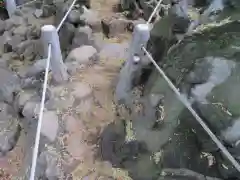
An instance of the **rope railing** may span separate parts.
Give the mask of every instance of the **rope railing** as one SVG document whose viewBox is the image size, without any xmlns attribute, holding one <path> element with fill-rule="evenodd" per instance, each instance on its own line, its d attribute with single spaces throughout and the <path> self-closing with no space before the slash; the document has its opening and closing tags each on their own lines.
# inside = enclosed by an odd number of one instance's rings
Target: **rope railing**
<svg viewBox="0 0 240 180">
<path fill-rule="evenodd" d="M 48 75 L 50 64 L 52 48 L 51 44 L 49 44 L 48 47 L 48 54 L 46 64 L 44 80 L 42 96 L 41 101 L 40 109 L 38 119 L 37 131 L 36 132 L 35 143 L 33 153 L 31 169 L 30 174 L 30 180 L 34 180 L 35 176 L 35 172 L 36 168 L 38 154 L 39 148 L 40 137 L 42 124 L 43 116 L 45 105 L 46 92 L 48 83 Z"/>
<path fill-rule="evenodd" d="M 229 160 L 239 173 L 240 171 L 240 165 L 237 160 L 236 160 L 222 143 L 217 137 L 211 130 L 203 120 L 192 107 L 190 102 L 181 94 L 175 86 L 156 62 L 151 55 L 147 50 L 145 45 L 141 44 L 140 43 L 141 49 L 145 54 L 157 70 L 159 73 L 167 83 L 172 90 L 176 95 L 177 97 L 183 104 L 191 113 L 193 116 L 202 127 L 212 140 L 217 146 L 221 151 L 224 156 Z M 149 18 L 146 24 L 146 25 L 150 25 L 149 24 L 159 8 L 161 4 L 162 0 L 159 0 L 159 1 L 156 7 Z M 140 39 L 144 40 L 145 38 L 142 37 L 149 37 L 149 35 L 145 34 L 147 33 L 142 31 L 143 34 L 140 34 L 138 38 L 134 38 L 136 39 Z M 138 27 L 136 32 L 139 32 L 139 29 L 142 29 Z M 149 30 L 150 32 L 150 28 L 149 26 Z M 137 34 L 134 36 L 138 36 Z"/>
<path fill-rule="evenodd" d="M 61 22 L 59 24 L 57 28 L 57 31 L 58 33 L 61 28 L 66 19 L 74 6 L 77 0 L 74 0 L 70 6 L 64 17 L 63 17 Z"/>
<path fill-rule="evenodd" d="M 77 1 L 78 0 L 74 0 L 69 8 L 67 12 L 58 26 L 57 29 L 55 27 L 51 26 L 46 27 L 45 29 L 41 28 L 45 30 L 45 36 L 43 33 L 43 40 L 48 41 L 49 41 L 48 45 L 47 46 L 47 56 L 45 72 L 43 87 L 43 90 L 41 100 L 40 109 L 38 119 L 37 129 L 36 134 L 34 147 L 33 151 L 31 168 L 30 175 L 30 180 L 34 180 L 35 178 L 35 174 L 39 149 L 39 146 L 41 131 L 43 116 L 45 105 L 46 92 L 48 83 L 48 74 L 50 66 L 50 63 L 53 64 L 54 54 L 58 54 L 57 58 L 54 59 L 58 59 L 62 57 L 59 53 L 60 50 L 59 40 L 59 38 L 57 34 L 61 28 L 72 9 Z M 51 67 L 53 72 L 54 70 L 54 66 L 52 65 Z M 62 63 L 63 62 L 59 61 L 57 63 Z M 61 66 L 61 65 L 62 64 L 56 66 L 62 67 Z M 59 50 L 59 51 L 55 51 L 58 50 Z"/>
<path fill-rule="evenodd" d="M 29 5 L 38 1 L 40 0 L 33 0 L 31 1 L 30 1 L 26 3 L 16 6 L 16 8 L 21 8 L 27 5 Z"/>
</svg>

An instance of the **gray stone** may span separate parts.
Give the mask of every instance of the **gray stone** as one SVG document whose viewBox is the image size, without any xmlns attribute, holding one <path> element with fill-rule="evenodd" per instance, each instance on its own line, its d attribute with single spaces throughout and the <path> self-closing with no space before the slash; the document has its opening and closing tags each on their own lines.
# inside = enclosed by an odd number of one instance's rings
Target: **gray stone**
<svg viewBox="0 0 240 180">
<path fill-rule="evenodd" d="M 43 10 L 41 9 L 36 9 L 34 13 L 34 16 L 37 18 L 39 18 L 43 16 Z"/>
<path fill-rule="evenodd" d="M 17 27 L 15 30 L 14 28 L 13 35 L 17 35 L 23 37 L 25 38 L 23 39 L 25 39 L 28 29 L 28 27 L 24 26 L 21 26 Z"/>
<path fill-rule="evenodd" d="M 14 100 L 14 105 L 13 103 L 14 109 L 15 111 L 21 113 L 22 113 L 22 111 L 25 105 L 32 97 L 36 95 L 36 91 L 32 90 L 24 90 L 22 91 L 21 91 L 17 94 L 15 99 Z"/>
<path fill-rule="evenodd" d="M 70 47 L 70 43 L 71 45 L 74 35 L 75 29 L 74 25 L 73 25 L 70 23 L 66 22 L 62 27 L 60 30 L 59 34 L 60 40 L 61 49 L 64 50 L 68 50 Z M 65 38 L 60 38 L 63 37 Z"/>
<path fill-rule="evenodd" d="M 99 14 L 98 16 L 97 12 L 95 12 L 86 8 L 87 7 L 83 7 L 84 11 L 84 12 L 82 15 L 81 13 L 80 20 L 83 24 L 88 25 L 91 27 L 94 32 L 98 32 L 101 31 L 102 27 L 101 29 L 101 20 L 99 18 Z"/>
<path fill-rule="evenodd" d="M 37 118 L 39 113 L 40 107 L 40 102 L 38 101 L 28 101 L 24 106 L 22 111 L 22 115 L 28 120 L 38 119 Z"/>
<path fill-rule="evenodd" d="M 33 65 L 26 69 L 24 68 L 23 72 L 21 76 L 26 78 L 27 77 L 33 77 L 39 74 L 40 73 L 44 72 L 46 65 L 47 62 L 46 59 L 39 59 L 41 60 L 37 60 Z"/>
<path fill-rule="evenodd" d="M 80 47 L 75 49 L 71 51 L 69 55 L 68 56 L 65 61 L 68 62 L 74 62 L 74 61 L 78 63 L 79 64 L 88 64 L 93 62 L 99 59 L 97 51 L 94 47 L 90 46 L 82 46 Z"/>
<path fill-rule="evenodd" d="M 127 32 L 127 31 L 129 27 L 132 23 L 130 20 L 127 20 L 123 18 L 108 17 L 102 20 L 102 28 L 103 32 L 108 38 L 116 36 L 119 34 L 121 34 Z"/>
<path fill-rule="evenodd" d="M 42 8 L 43 14 L 42 12 L 42 17 L 46 18 L 51 16 L 55 14 L 56 10 L 55 6 L 53 5 L 44 5 Z"/>
<path fill-rule="evenodd" d="M 58 156 L 58 152 L 46 151 L 45 151 L 41 153 L 38 159 L 38 165 L 36 170 L 36 174 L 40 177 L 42 178 L 43 177 L 49 180 L 56 180 L 60 178 L 58 177 L 62 177 L 62 173 L 60 168 L 59 165 L 60 161 Z"/>
<path fill-rule="evenodd" d="M 41 43 L 40 40 L 28 40 L 21 42 L 14 50 L 20 57 L 20 59 L 27 61 L 33 61 L 38 54 L 43 54 L 43 48 Z"/>
<path fill-rule="evenodd" d="M 56 139 L 58 130 L 58 117 L 56 113 L 57 112 L 51 111 L 45 111 L 43 115 L 42 123 L 41 134 L 48 138 L 48 140 L 52 142 Z"/>
<path fill-rule="evenodd" d="M 14 26 L 14 22 L 10 19 L 8 20 L 6 20 L 4 26 L 5 24 L 5 31 L 7 31 L 11 30 Z"/>
<path fill-rule="evenodd" d="M 13 101 L 14 95 L 15 94 L 20 90 L 20 79 L 14 73 L 7 70 L 3 68 L 0 68 L 0 85 L 1 83 L 0 90 L 0 101 L 4 101 L 10 103 L 14 102 Z"/>
<path fill-rule="evenodd" d="M 11 107 L 9 107 L 9 105 L 2 103 L 0 103 L 0 124 L 1 122 L 0 131 L 0 155 L 2 156 L 6 155 L 6 153 L 12 150 L 15 146 L 17 142 L 21 132 L 21 128 L 18 121 L 13 115 L 11 111 Z"/>
<path fill-rule="evenodd" d="M 41 34 L 40 26 L 32 25 L 29 27 L 28 26 L 27 35 L 26 33 L 27 39 L 36 39 L 40 38 L 40 32 Z"/>
<path fill-rule="evenodd" d="M 67 21 L 73 24 L 79 24 L 80 22 L 80 15 L 81 15 L 80 11 L 76 10 L 72 10 L 69 15 L 67 19 Z"/>
<path fill-rule="evenodd" d="M 85 26 L 83 27 L 79 27 L 75 32 L 75 33 L 72 43 L 72 49 L 75 48 L 79 47 L 83 45 L 92 45 L 92 40 L 93 42 L 92 38 L 93 34 L 92 35 L 92 30 L 89 26 Z"/>
</svg>

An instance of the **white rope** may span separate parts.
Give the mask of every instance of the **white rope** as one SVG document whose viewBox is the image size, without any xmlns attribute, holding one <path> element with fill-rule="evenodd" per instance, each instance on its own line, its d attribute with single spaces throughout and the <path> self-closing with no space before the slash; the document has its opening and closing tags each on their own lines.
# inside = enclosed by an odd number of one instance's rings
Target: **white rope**
<svg viewBox="0 0 240 180">
<path fill-rule="evenodd" d="M 74 0 L 69 8 L 67 12 L 60 23 L 57 28 L 57 32 L 60 30 L 63 24 L 71 11 L 75 4 L 77 0 Z"/>
<path fill-rule="evenodd" d="M 28 2 L 24 4 L 17 6 L 17 8 L 21 8 L 25 6 L 33 3 L 38 1 L 39 0 L 35 0 Z"/>
<path fill-rule="evenodd" d="M 34 180 L 36 167 L 38 154 L 39 148 L 39 144 L 41 131 L 43 115 L 44 111 L 44 107 L 46 94 L 48 79 L 48 75 L 50 63 L 51 57 L 52 48 L 51 44 L 49 44 L 48 49 L 48 54 L 45 71 L 45 75 L 44 80 L 43 89 L 41 103 L 38 120 L 37 133 L 36 131 L 35 143 L 33 153 L 31 169 L 30 176 L 30 180 Z"/>
<path fill-rule="evenodd" d="M 240 172 L 240 165 L 235 159 L 229 152 L 227 149 L 220 141 L 210 129 L 206 124 L 200 117 L 192 107 L 191 105 L 185 97 L 180 94 L 180 93 L 171 81 L 165 74 L 164 72 L 158 65 L 154 60 L 151 55 L 146 49 L 145 47 L 142 47 L 143 50 L 146 54 L 150 61 L 151 61 L 158 71 L 166 81 L 170 87 L 174 92 L 177 96 L 180 101 L 185 105 L 198 122 L 200 124 L 210 137 L 215 143 L 222 152 L 229 160 L 236 169 Z"/>
<path fill-rule="evenodd" d="M 157 12 L 157 11 L 159 8 L 163 0 L 159 0 L 159 1 L 152 13 L 149 18 L 147 22 L 147 24 L 150 24 L 152 20 L 152 19 Z"/>
</svg>

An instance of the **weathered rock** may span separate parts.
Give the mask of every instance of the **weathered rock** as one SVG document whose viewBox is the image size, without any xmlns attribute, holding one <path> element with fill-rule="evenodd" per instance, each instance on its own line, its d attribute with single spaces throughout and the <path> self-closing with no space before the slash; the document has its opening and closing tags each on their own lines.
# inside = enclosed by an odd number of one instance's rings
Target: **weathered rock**
<svg viewBox="0 0 240 180">
<path fill-rule="evenodd" d="M 20 26 L 18 27 L 17 28 L 13 30 L 13 35 L 15 35 L 23 37 L 25 40 L 28 29 L 28 27 L 24 26 Z"/>
<path fill-rule="evenodd" d="M 84 11 L 82 15 L 81 13 L 80 20 L 81 22 L 86 25 L 90 26 L 91 28 L 94 32 L 98 32 L 101 31 L 101 22 L 99 18 L 98 17 L 99 15 L 95 12 L 88 9 L 84 7 L 83 6 Z"/>
<path fill-rule="evenodd" d="M 74 61 L 78 63 L 79 64 L 88 64 L 93 62 L 99 59 L 97 51 L 94 47 L 90 46 L 82 46 L 80 47 L 75 49 L 71 51 L 67 58 L 66 58 L 65 62 L 74 62 Z"/>
<path fill-rule="evenodd" d="M 0 115 L 0 120 L 1 124 L 0 131 L 1 132 L 0 139 L 0 155 L 2 156 L 6 155 L 6 153 L 12 150 L 15 146 L 17 142 L 21 132 L 21 128 L 18 121 L 14 116 L 10 106 L 4 103 L 0 103 L 0 110 L 1 108 Z"/>
<path fill-rule="evenodd" d="M 38 40 L 27 40 L 25 41 L 20 43 L 14 50 L 20 57 L 20 58 L 25 60 L 26 61 L 33 61 L 38 54 L 43 54 L 43 50 L 41 42 Z"/>
<path fill-rule="evenodd" d="M 52 142 L 56 139 L 58 130 L 58 117 L 56 113 L 57 112 L 51 111 L 46 111 L 45 113 L 44 111 L 43 118 L 41 132 L 41 134 L 48 138 L 48 140 Z"/>
<path fill-rule="evenodd" d="M 128 20 L 121 18 L 115 18 L 109 17 L 111 18 L 106 18 L 102 20 L 102 27 L 104 34 L 108 37 L 113 37 L 119 35 L 117 34 L 125 33 L 128 29 L 132 22 L 129 20 Z"/>
<path fill-rule="evenodd" d="M 40 107 L 40 102 L 38 101 L 28 101 L 24 106 L 22 111 L 22 115 L 28 120 L 32 120 L 37 118 L 39 113 Z"/>
<path fill-rule="evenodd" d="M 70 45 L 72 42 L 74 36 L 75 28 L 73 24 L 66 22 L 61 29 L 59 33 L 59 37 L 63 37 L 65 38 L 60 38 L 60 44 L 62 49 L 65 50 L 69 50 L 70 46 Z"/>
<path fill-rule="evenodd" d="M 27 39 L 36 39 L 40 38 L 40 34 L 41 32 L 40 27 L 36 26 L 37 25 L 33 25 L 29 27 L 28 26 L 27 35 L 26 33 Z"/>
<path fill-rule="evenodd" d="M 56 12 L 56 7 L 55 6 L 51 4 L 52 5 L 44 5 L 42 8 L 42 17 L 44 18 L 49 17 L 55 14 Z"/>
<path fill-rule="evenodd" d="M 17 94 L 15 99 L 14 102 L 13 107 L 14 105 L 14 110 L 17 112 L 22 113 L 23 109 L 25 105 L 30 99 L 36 95 L 36 92 L 31 90 L 23 90 L 25 91 L 21 91 Z"/>
<path fill-rule="evenodd" d="M 68 21 L 69 22 L 73 24 L 79 24 L 80 22 L 80 18 L 81 12 L 77 10 L 72 10 L 69 15 L 67 19 Z"/>
<path fill-rule="evenodd" d="M 21 75 L 21 77 L 27 78 L 30 77 L 35 77 L 41 73 L 44 72 L 46 65 L 47 62 L 46 59 L 41 59 L 39 60 L 38 60 L 31 66 L 27 68 L 23 68 Z"/>
<path fill-rule="evenodd" d="M 38 165 L 36 171 L 38 177 L 42 177 L 46 178 L 50 180 L 55 180 L 60 178 L 58 177 L 62 177 L 62 173 L 60 168 L 59 165 L 60 161 L 58 156 L 57 153 L 59 152 L 45 151 L 41 153 L 38 159 Z"/>
<path fill-rule="evenodd" d="M 14 96 L 20 89 L 20 79 L 14 73 L 7 70 L 3 68 L 0 68 L 0 85 L 1 83 L 0 92 L 0 101 L 4 101 L 10 103 L 12 103 L 14 98 Z"/>
<path fill-rule="evenodd" d="M 41 9 L 36 9 L 34 13 L 34 16 L 37 18 L 39 18 L 43 16 L 43 10 Z"/>
<path fill-rule="evenodd" d="M 89 26 L 85 26 L 83 27 L 79 27 L 75 32 L 74 37 L 72 41 L 72 49 L 75 48 L 79 47 L 83 45 L 92 45 L 93 40 L 92 37 L 92 30 Z"/>
<path fill-rule="evenodd" d="M 88 8 L 90 8 L 91 2 L 91 0 L 78 0 L 78 4 L 81 5 L 83 5 L 87 7 Z"/>
</svg>

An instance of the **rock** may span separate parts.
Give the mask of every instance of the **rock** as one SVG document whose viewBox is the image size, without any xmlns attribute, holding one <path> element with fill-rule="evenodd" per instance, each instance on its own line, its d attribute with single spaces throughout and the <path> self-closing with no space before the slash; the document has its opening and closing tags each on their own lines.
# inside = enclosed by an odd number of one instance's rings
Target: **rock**
<svg viewBox="0 0 240 180">
<path fill-rule="evenodd" d="M 93 31 L 96 32 L 100 32 L 102 28 L 101 27 L 101 22 L 99 18 L 98 19 L 99 15 L 95 12 L 90 10 L 85 7 L 82 8 L 84 8 L 84 12 L 85 13 L 81 14 L 80 19 L 81 22 L 86 25 L 90 26 Z"/>
<path fill-rule="evenodd" d="M 88 8 L 90 8 L 91 4 L 91 0 L 78 0 L 78 3 L 81 5 L 83 5 L 87 7 Z"/>
<path fill-rule="evenodd" d="M 39 113 L 40 107 L 40 102 L 38 101 L 28 101 L 24 106 L 22 111 L 22 115 L 28 120 L 38 119 L 37 118 Z"/>
<path fill-rule="evenodd" d="M 81 15 L 80 11 L 76 10 L 72 10 L 69 15 L 67 19 L 67 21 L 73 24 L 79 24 L 80 22 L 80 15 Z"/>
<path fill-rule="evenodd" d="M 45 113 L 44 111 L 42 123 L 41 134 L 48 138 L 48 140 L 52 142 L 56 139 L 58 130 L 58 117 L 56 113 L 57 112 L 51 111 L 46 111 Z"/>
<path fill-rule="evenodd" d="M 75 32 L 74 37 L 72 43 L 72 49 L 75 48 L 79 47 L 83 45 L 92 45 L 92 30 L 89 26 L 85 26 L 83 27 L 79 27 Z"/>
<path fill-rule="evenodd" d="M 69 50 L 70 46 L 70 45 L 72 42 L 74 35 L 75 29 L 74 25 L 70 24 L 71 23 L 66 22 L 62 27 L 60 30 L 59 35 L 59 37 L 63 37 L 65 38 L 60 38 L 61 49 L 62 48 L 64 50 Z"/>
<path fill-rule="evenodd" d="M 43 177 L 50 180 L 55 180 L 60 178 L 58 177 L 63 177 L 62 174 L 61 170 L 59 166 L 60 161 L 58 156 L 56 155 L 60 152 L 44 151 L 39 155 L 38 161 L 38 165 L 36 170 L 36 174 L 40 177 L 42 178 Z"/>
<path fill-rule="evenodd" d="M 1 83 L 0 90 L 0 101 L 4 101 L 8 103 L 12 103 L 14 98 L 14 96 L 20 89 L 20 79 L 14 73 L 7 70 L 3 68 L 0 68 L 0 85 Z"/>
<path fill-rule="evenodd" d="M 45 18 L 49 17 L 55 14 L 56 10 L 56 7 L 53 5 L 44 5 L 42 8 L 42 17 Z"/>
<path fill-rule="evenodd" d="M 44 72 L 46 65 L 47 62 L 46 59 L 39 59 L 41 60 L 37 60 L 33 65 L 26 69 L 24 67 L 23 71 L 24 72 L 20 75 L 25 78 L 30 77 L 34 77 L 38 75 L 43 72 Z"/>
<path fill-rule="evenodd" d="M 17 27 L 15 30 L 14 28 L 13 35 L 17 35 L 23 37 L 25 40 L 28 29 L 28 27 L 24 26 L 21 26 Z"/>
<path fill-rule="evenodd" d="M 26 33 L 27 39 L 39 39 L 40 38 L 40 34 L 41 32 L 40 27 L 39 27 L 35 25 L 30 25 L 32 26 L 28 27 L 27 34 Z"/>
<path fill-rule="evenodd" d="M 14 50 L 20 57 L 20 59 L 27 61 L 33 61 L 38 54 L 43 54 L 43 48 L 41 42 L 38 40 L 28 40 L 21 42 Z"/>
<path fill-rule="evenodd" d="M 132 22 L 129 20 L 128 20 L 121 18 L 115 18 L 109 17 L 111 18 L 106 18 L 102 20 L 102 26 L 103 32 L 108 38 L 113 37 L 119 35 L 117 34 L 125 33 L 131 24 Z"/>
<path fill-rule="evenodd" d="M 43 16 L 43 10 L 41 9 L 36 9 L 34 13 L 34 16 L 37 18 L 39 18 Z"/>
<path fill-rule="evenodd" d="M 82 46 L 80 47 L 75 49 L 71 51 L 67 58 L 66 58 L 65 62 L 74 62 L 74 61 L 78 63 L 79 64 L 88 64 L 97 60 L 98 60 L 98 57 L 99 59 L 97 51 L 94 47 L 90 46 Z"/>
<path fill-rule="evenodd" d="M 50 92 L 51 95 L 50 100 L 46 102 L 46 108 L 49 110 L 55 110 L 57 111 L 66 110 L 72 107 L 74 103 L 74 98 L 70 96 L 70 92 L 66 86 L 62 86 L 64 85 L 60 86 L 51 87 Z"/>
<path fill-rule="evenodd" d="M 36 92 L 31 90 L 23 90 L 25 91 L 20 91 L 16 96 L 15 100 L 14 101 L 14 105 L 13 103 L 14 109 L 15 111 L 20 113 L 22 114 L 23 109 L 25 105 L 30 99 L 36 95 Z"/>
<path fill-rule="evenodd" d="M 0 103 L 0 110 L 1 108 L 0 115 L 0 121 L 1 125 L 0 130 L 1 133 L 0 138 L 0 155 L 3 156 L 14 148 L 17 142 L 21 132 L 21 128 L 18 121 L 13 115 L 13 111 L 11 111 L 11 107 L 8 105 L 4 103 Z"/>
<path fill-rule="evenodd" d="M 17 27 L 17 26 L 26 25 L 27 23 L 26 19 L 24 17 L 20 16 L 14 16 L 16 15 L 13 16 L 9 19 L 6 21 L 12 21 L 13 25 Z"/>
<path fill-rule="evenodd" d="M 70 1 L 65 2 L 63 1 L 59 1 L 55 3 L 56 7 L 56 13 L 54 23 L 57 27 L 58 25 L 61 21 L 65 14 L 68 10 L 70 6 L 71 1 L 70 3 Z"/>
</svg>

